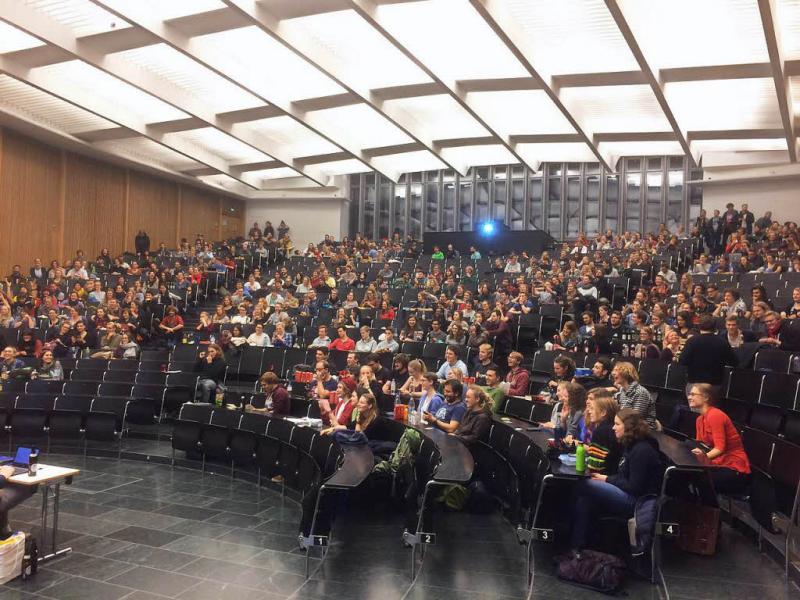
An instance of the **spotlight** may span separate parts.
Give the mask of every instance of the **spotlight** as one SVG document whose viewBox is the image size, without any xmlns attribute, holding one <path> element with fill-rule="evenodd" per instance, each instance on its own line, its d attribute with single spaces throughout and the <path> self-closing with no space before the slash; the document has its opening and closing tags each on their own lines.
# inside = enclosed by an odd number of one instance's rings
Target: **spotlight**
<svg viewBox="0 0 800 600">
<path fill-rule="evenodd" d="M 482 234 L 487 236 L 491 236 L 495 233 L 496 229 L 495 223 L 491 222 L 486 222 L 481 225 L 480 229 Z"/>
</svg>

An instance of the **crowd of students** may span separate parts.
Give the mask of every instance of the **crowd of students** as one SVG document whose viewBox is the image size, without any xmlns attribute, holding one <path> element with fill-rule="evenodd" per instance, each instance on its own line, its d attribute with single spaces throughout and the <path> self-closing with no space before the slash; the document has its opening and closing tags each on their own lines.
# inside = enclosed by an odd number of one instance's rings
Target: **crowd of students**
<svg viewBox="0 0 800 600">
<path fill-rule="evenodd" d="M 764 286 L 755 283 L 746 292 L 693 282 L 691 274 L 800 272 L 797 224 L 752 218 L 746 207 L 709 218 L 701 214 L 692 233 L 698 252 L 686 261 L 684 240 L 662 228 L 653 234 L 607 232 L 575 240 L 543 253 L 484 258 L 480 248 L 461 255 L 451 246 L 435 250 L 431 261 L 420 263 L 419 242 L 396 235 L 376 242 L 360 235 L 339 241 L 329 236 L 304 252 L 305 260 L 287 260 L 265 271 L 255 268 L 226 279 L 217 305 L 187 326 L 184 299 L 194 296 L 209 273 L 233 274 L 237 255 L 258 255 L 267 247 L 280 248 L 284 256 L 292 255 L 287 226 L 253 225 L 247 237 L 228 244 L 184 241 L 177 250 L 149 252 L 149 240 L 137 240 L 137 256 L 112 258 L 105 249 L 92 263 L 80 252 L 63 266 L 54 260 L 47 270 L 38 258 L 26 274 L 16 265 L 0 293 L 0 331 L 17 339 L 4 347 L 0 375 L 5 379 L 29 366 L 28 376 L 57 379 L 64 376 L 57 360 L 69 357 L 135 358 L 141 346 L 190 342 L 208 343 L 194 367 L 201 374 L 200 399 L 209 401 L 222 379 L 225 361 L 245 345 L 284 348 L 306 345 L 317 350 L 310 396 L 318 402 L 329 433 L 347 427 L 367 434 L 375 415 L 391 408 L 397 396 L 416 405 L 420 420 L 470 442 L 481 438 L 491 425 L 491 406 L 505 395 L 526 396 L 531 388 L 523 353 L 513 350 L 518 325 L 532 312 L 558 304 L 569 317 L 547 346 L 564 353 L 554 361 L 554 378 L 545 386 L 565 407 L 552 425 L 565 444 L 586 443 L 593 475 L 575 503 L 576 545 L 582 541 L 581 510 L 629 511 L 638 496 L 652 491 L 657 471 L 649 432 L 658 428 L 652 396 L 639 382 L 634 360 L 645 357 L 678 362 L 688 369 L 687 409 L 698 411 L 697 440 L 708 446 L 697 457 L 717 466 L 714 482 L 721 491 L 744 489 L 750 469 L 734 426 L 714 405 L 725 365 L 736 365 L 734 350 L 748 344 L 800 351 L 800 329 L 793 324 L 800 312 L 800 288 L 794 288 L 786 306 L 774 306 Z M 440 369 L 429 373 L 420 358 L 399 353 L 402 344 L 411 341 L 447 345 Z M 607 277 L 636 277 L 641 284 L 616 310 L 608 294 Z M 274 372 L 266 372 L 260 380 L 276 415 L 288 410 L 287 395 Z M 601 356 L 588 375 L 578 377 L 570 353 L 578 351 L 624 355 L 613 365 Z M 348 352 L 347 369 L 336 373 L 327 357 L 331 350 Z M 411 290 L 413 300 L 400 305 L 391 290 Z M 320 320 L 313 340 L 300 328 Z M 382 366 L 381 355 L 393 354 L 393 370 Z M 464 348 L 472 349 L 470 365 L 459 358 Z M 162 316 L 156 305 L 167 305 Z"/>
</svg>

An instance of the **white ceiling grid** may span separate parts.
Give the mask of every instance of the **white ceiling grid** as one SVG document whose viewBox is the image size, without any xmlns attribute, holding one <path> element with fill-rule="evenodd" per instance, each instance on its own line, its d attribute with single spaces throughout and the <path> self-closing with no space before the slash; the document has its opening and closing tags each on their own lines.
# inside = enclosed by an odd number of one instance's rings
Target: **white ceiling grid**
<svg viewBox="0 0 800 600">
<path fill-rule="evenodd" d="M 376 170 L 396 181 L 403 172 L 450 168 L 464 174 L 473 166 L 522 162 L 535 169 L 547 161 L 599 161 L 613 168 L 621 156 L 680 155 L 689 147 L 693 161 L 702 164 L 704 154 L 719 156 L 763 152 L 797 162 L 796 125 L 800 108 L 800 0 L 302 0 L 0 0 L 0 112 L 113 155 L 249 197 L 262 189 L 331 186 L 333 176 Z"/>
</svg>

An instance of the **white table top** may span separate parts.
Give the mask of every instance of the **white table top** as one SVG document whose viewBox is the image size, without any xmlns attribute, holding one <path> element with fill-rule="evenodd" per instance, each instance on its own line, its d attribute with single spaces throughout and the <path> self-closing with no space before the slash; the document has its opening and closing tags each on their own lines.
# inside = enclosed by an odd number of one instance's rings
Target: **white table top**
<svg viewBox="0 0 800 600">
<path fill-rule="evenodd" d="M 42 464 L 40 464 L 36 476 L 32 477 L 26 474 L 15 475 L 8 480 L 12 482 L 23 485 L 35 485 L 69 477 L 80 473 L 79 469 Z"/>
</svg>

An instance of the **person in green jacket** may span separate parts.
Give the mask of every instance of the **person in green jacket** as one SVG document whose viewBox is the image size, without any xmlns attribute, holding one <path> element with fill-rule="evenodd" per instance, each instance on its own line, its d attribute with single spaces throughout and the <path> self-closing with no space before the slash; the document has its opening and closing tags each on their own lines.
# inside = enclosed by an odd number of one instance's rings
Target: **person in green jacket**
<svg viewBox="0 0 800 600">
<path fill-rule="evenodd" d="M 503 400 L 505 395 L 502 389 L 499 385 L 501 380 L 496 367 L 489 367 L 486 371 L 485 375 L 486 385 L 481 387 L 481 388 L 487 395 L 491 401 L 487 407 L 492 411 L 496 410 L 496 407 L 501 406 Z"/>
</svg>

